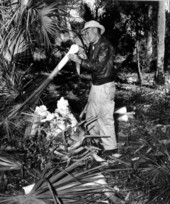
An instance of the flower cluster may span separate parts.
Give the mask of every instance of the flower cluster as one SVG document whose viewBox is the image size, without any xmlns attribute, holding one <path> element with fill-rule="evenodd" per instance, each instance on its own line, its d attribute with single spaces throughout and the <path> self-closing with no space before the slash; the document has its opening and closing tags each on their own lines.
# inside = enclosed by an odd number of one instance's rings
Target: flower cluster
<svg viewBox="0 0 170 204">
<path fill-rule="evenodd" d="M 44 130 L 43 131 L 47 134 L 46 135 L 47 140 L 53 139 L 55 137 L 59 136 L 59 134 L 64 132 L 65 131 L 69 128 L 71 128 L 72 131 L 75 131 L 78 123 L 76 119 L 70 110 L 68 101 L 61 97 L 59 101 L 57 103 L 57 107 L 54 112 L 55 113 L 50 113 L 47 108 L 46 106 L 42 105 L 43 106 L 38 106 L 36 107 L 34 112 L 33 123 L 31 133 L 31 135 L 35 135 L 37 132 L 39 128 Z"/>
</svg>

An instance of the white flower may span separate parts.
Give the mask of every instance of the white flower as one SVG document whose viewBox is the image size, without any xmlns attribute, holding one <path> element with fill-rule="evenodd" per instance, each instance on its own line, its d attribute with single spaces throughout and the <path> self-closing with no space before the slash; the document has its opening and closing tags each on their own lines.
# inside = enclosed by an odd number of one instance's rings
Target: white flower
<svg viewBox="0 0 170 204">
<path fill-rule="evenodd" d="M 67 100 L 65 100 L 62 96 L 59 101 L 57 103 L 57 108 L 55 112 L 57 112 L 64 116 L 68 115 L 70 113 L 69 108 L 69 104 Z"/>
<path fill-rule="evenodd" d="M 48 113 L 48 114 L 46 118 L 47 121 L 50 121 L 54 119 L 55 115 L 49 112 Z"/>
<path fill-rule="evenodd" d="M 78 121 L 76 119 L 69 109 L 69 105 L 68 101 L 61 97 L 59 101 L 57 103 L 57 107 L 54 113 L 50 113 L 47 109 L 47 107 L 43 105 L 42 106 L 38 106 L 36 107 L 34 112 L 35 118 L 36 119 L 35 122 L 38 123 L 39 126 L 37 127 L 40 127 L 45 131 L 47 140 L 50 140 L 56 137 L 61 137 L 61 133 L 65 131 L 66 131 L 66 129 L 70 127 L 74 129 L 77 128 Z"/>
<path fill-rule="evenodd" d="M 48 111 L 47 112 L 46 118 L 42 119 L 41 122 L 43 122 L 50 121 L 54 119 L 55 115 L 51 113 Z"/>
<path fill-rule="evenodd" d="M 57 107 L 58 109 L 63 108 L 67 108 L 69 105 L 67 100 L 65 100 L 62 96 L 59 101 L 57 103 Z"/>
<path fill-rule="evenodd" d="M 47 111 L 47 107 L 43 105 L 41 106 L 36 106 L 34 113 L 42 117 L 43 118 L 45 118 L 47 116 L 48 112 Z"/>
<path fill-rule="evenodd" d="M 71 123 L 71 127 L 75 127 L 78 123 L 76 119 L 73 115 L 73 114 L 70 113 L 69 116 Z"/>
</svg>

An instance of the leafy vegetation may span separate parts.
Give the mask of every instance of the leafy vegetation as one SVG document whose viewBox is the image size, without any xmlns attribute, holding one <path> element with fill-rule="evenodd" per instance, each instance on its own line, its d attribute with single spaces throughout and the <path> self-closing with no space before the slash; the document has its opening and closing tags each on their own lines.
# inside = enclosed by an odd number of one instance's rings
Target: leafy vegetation
<svg viewBox="0 0 170 204">
<path fill-rule="evenodd" d="M 0 141 L 0 203 L 17 203 L 21 204 L 36 203 L 125 203 L 133 204 L 138 203 L 155 203 L 164 204 L 170 202 L 169 191 L 170 182 L 169 177 L 170 159 L 169 150 L 170 146 L 169 133 L 169 124 L 170 120 L 169 113 L 169 76 L 166 72 L 165 85 L 160 87 L 155 87 L 154 78 L 156 53 L 153 52 L 151 56 L 147 57 L 148 36 L 152 33 L 153 43 L 156 48 L 156 18 L 158 5 L 153 2 L 115 2 L 97 1 L 95 10 L 91 10 L 86 4 L 81 7 L 85 20 L 98 19 L 106 28 L 106 34 L 113 44 L 117 53 L 116 60 L 117 75 L 116 109 L 126 107 L 128 111 L 128 121 L 121 121 L 115 113 L 115 119 L 119 149 L 119 158 L 115 156 L 106 156 L 101 152 L 100 139 L 98 135 L 89 136 L 85 126 L 96 118 L 86 121 L 80 115 L 86 103 L 91 80 L 88 74 L 83 70 L 79 76 L 76 71 L 75 65 L 69 62 L 51 82 L 41 86 L 48 77 L 51 71 L 63 57 L 75 40 L 69 37 L 70 29 L 78 35 L 83 23 L 72 22 L 68 28 L 69 9 L 75 7 L 75 2 L 62 0 L 57 2 L 51 1 L 11 1 L 0 1 L 0 21 L 1 25 L 0 42 L 1 46 L 0 79 L 0 130 L 1 134 Z M 138 86 L 137 69 L 140 64 L 144 82 Z M 62 97 L 68 102 L 63 112 L 63 106 L 58 107 L 57 103 Z M 133 54 L 137 40 L 139 44 L 138 57 Z M 166 43 L 167 45 L 169 41 L 169 24 L 167 23 Z M 27 100 L 35 91 L 40 89 L 31 100 Z M 61 41 L 61 35 L 69 39 Z M 166 47 L 166 57 L 169 51 L 167 46 Z M 168 68 L 168 60 L 166 60 L 166 68 Z M 147 14 L 152 9 L 152 15 Z M 167 12 L 167 22 L 170 16 Z M 25 191 L 30 187 L 29 193 Z M 99 12 L 102 6 L 103 12 Z M 152 22 L 152 29 L 149 28 Z"/>
</svg>

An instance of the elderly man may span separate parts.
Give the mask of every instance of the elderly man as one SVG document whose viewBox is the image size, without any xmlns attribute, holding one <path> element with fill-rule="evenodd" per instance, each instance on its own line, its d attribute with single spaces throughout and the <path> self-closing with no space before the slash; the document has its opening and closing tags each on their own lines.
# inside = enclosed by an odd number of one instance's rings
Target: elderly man
<svg viewBox="0 0 170 204">
<path fill-rule="evenodd" d="M 113 153 L 116 153 L 117 149 L 117 144 L 115 132 L 114 120 L 113 116 L 114 112 L 114 106 L 115 104 L 114 99 L 115 95 L 114 72 L 114 57 L 115 55 L 114 50 L 110 42 L 104 38 L 102 34 L 105 32 L 105 27 L 96 21 L 92 20 L 85 23 L 84 27 L 82 31 L 86 38 L 89 44 L 89 51 L 87 59 L 82 59 L 74 54 L 70 54 L 69 58 L 73 61 L 80 64 L 81 67 L 87 70 L 91 70 L 92 80 L 92 84 L 88 100 L 86 118 L 95 117 L 97 116 L 97 120 L 90 124 L 88 128 L 90 134 L 93 135 L 107 136 L 109 137 L 101 138 L 104 152 L 104 154 L 109 155 Z"/>
</svg>

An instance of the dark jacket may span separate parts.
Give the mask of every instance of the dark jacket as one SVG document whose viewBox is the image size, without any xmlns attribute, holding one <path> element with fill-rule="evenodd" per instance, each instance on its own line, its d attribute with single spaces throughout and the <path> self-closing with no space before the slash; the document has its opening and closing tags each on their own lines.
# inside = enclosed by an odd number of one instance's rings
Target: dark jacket
<svg viewBox="0 0 170 204">
<path fill-rule="evenodd" d="M 110 82 L 114 80 L 114 62 L 115 54 L 114 49 L 110 42 L 108 41 L 102 36 L 96 44 L 91 44 L 89 48 L 88 59 L 82 60 L 81 65 L 84 68 L 88 70 L 91 70 L 92 74 L 92 83 L 95 85 L 100 85 L 105 83 Z"/>
</svg>

